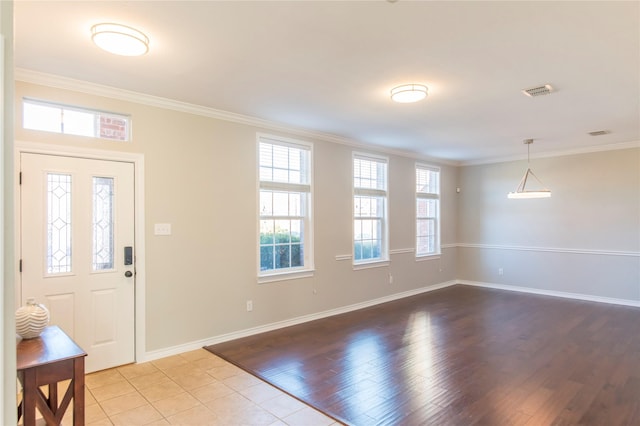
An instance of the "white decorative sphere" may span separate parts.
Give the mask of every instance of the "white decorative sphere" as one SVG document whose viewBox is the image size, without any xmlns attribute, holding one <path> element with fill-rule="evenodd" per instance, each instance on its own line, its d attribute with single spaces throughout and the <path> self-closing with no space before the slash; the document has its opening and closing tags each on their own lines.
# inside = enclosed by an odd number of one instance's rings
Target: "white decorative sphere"
<svg viewBox="0 0 640 426">
<path fill-rule="evenodd" d="M 44 329 L 49 323 L 50 317 L 49 312 L 44 305 L 35 303 L 35 298 L 28 298 L 25 306 L 18 308 L 15 314 L 16 328 L 17 333 L 24 339 L 29 339 L 38 337 Z"/>
</svg>

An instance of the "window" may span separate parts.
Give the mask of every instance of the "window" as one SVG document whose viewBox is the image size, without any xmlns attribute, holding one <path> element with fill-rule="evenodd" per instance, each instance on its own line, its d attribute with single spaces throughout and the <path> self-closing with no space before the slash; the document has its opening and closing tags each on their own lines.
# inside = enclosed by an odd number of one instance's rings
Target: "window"
<svg viewBox="0 0 640 426">
<path fill-rule="evenodd" d="M 72 233 L 71 207 L 72 203 L 71 197 L 72 191 L 72 176 L 67 174 L 47 173 L 47 251 L 46 256 L 47 274 L 53 274 L 68 273 L 72 272 L 72 241 L 71 237 Z"/>
<path fill-rule="evenodd" d="M 439 219 L 440 201 L 440 168 L 417 164 L 416 167 L 416 257 L 440 254 L 440 223 Z"/>
<path fill-rule="evenodd" d="M 27 129 L 74 135 L 123 141 L 129 141 L 130 125 L 130 120 L 129 116 L 57 104 L 48 102 L 29 99 L 23 99 L 23 127 Z"/>
<path fill-rule="evenodd" d="M 362 154 L 354 153 L 353 160 L 353 190 L 354 194 L 353 209 L 354 214 L 353 253 L 354 264 L 360 264 L 388 260 L 387 225 L 387 159 Z"/>
<path fill-rule="evenodd" d="M 313 269 L 312 260 L 311 188 L 311 145 L 293 141 L 287 141 L 259 135 L 259 275 L 264 276 L 300 272 L 309 272 Z"/>
<path fill-rule="evenodd" d="M 115 179 L 111 177 L 93 177 L 93 240 L 92 267 L 93 271 L 104 270 L 110 270 L 114 268 L 114 183 Z"/>
</svg>

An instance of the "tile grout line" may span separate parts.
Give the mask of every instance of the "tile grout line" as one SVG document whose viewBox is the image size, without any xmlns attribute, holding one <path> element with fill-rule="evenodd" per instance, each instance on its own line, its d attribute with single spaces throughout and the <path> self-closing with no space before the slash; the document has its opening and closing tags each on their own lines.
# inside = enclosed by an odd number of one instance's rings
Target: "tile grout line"
<svg viewBox="0 0 640 426">
<path fill-rule="evenodd" d="M 242 385 L 243 374 L 248 374 L 243 370 L 223 359 L 203 349 L 205 356 L 198 356 L 197 351 L 190 352 L 194 356 L 187 357 L 180 354 L 147 363 L 137 364 L 130 364 L 133 366 L 152 365 L 154 370 L 143 374 L 130 376 L 120 370 L 128 366 L 114 368 L 114 382 L 110 383 L 109 375 L 105 375 L 107 383 L 99 386 L 92 385 L 92 389 L 85 385 L 93 400 L 102 413 L 103 417 L 95 421 L 95 425 L 107 422 L 112 425 L 117 423 L 113 418 L 143 407 L 149 407 L 161 417 L 150 421 L 151 423 L 172 424 L 169 418 L 182 415 L 197 408 L 202 409 L 211 414 L 212 422 L 224 421 L 224 418 L 219 416 L 215 409 L 210 406 L 214 401 L 233 396 L 241 399 L 248 407 L 252 407 L 265 415 L 271 416 L 274 420 L 274 424 L 292 424 L 284 419 L 303 412 L 306 407 L 294 407 L 284 416 L 275 413 L 263 405 L 285 396 L 291 396 L 258 378 L 256 382 Z M 185 375 L 189 375 L 188 371 L 192 369 L 196 372 L 195 377 L 203 373 L 213 381 L 206 384 L 188 389 L 168 374 L 167 369 L 185 367 Z M 109 415 L 105 407 L 107 402 L 115 399 L 135 394 L 141 398 L 146 404 Z M 172 398 L 185 395 L 192 399 L 196 404 L 188 408 L 181 408 L 173 414 L 166 415 L 154 404 L 160 401 L 170 402 Z M 161 384 L 171 383 L 177 387 L 177 394 L 152 401 L 142 390 Z M 134 390 L 102 400 L 96 397 L 94 390 L 104 386 L 114 385 L 121 382 Z M 206 388 L 210 384 L 219 384 L 229 389 L 229 394 L 214 397 L 211 401 L 205 402 L 196 395 L 195 391 Z M 277 392 L 266 399 L 259 402 L 246 395 L 251 388 L 265 384 Z M 162 374 L 157 383 L 148 385 L 141 390 L 134 383 L 136 378 L 153 375 L 158 372 Z M 219 378 L 209 372 L 218 367 L 223 368 L 239 369 L 227 377 L 225 371 Z M 196 364 L 197 362 L 209 358 L 221 361 L 217 367 L 206 368 Z M 234 386 L 228 384 L 224 381 L 238 376 L 240 382 Z M 179 364 L 172 365 L 172 361 L 161 361 L 177 357 Z M 104 372 L 91 373 L 99 375 Z M 255 378 L 255 376 L 249 374 L 248 376 Z"/>
</svg>

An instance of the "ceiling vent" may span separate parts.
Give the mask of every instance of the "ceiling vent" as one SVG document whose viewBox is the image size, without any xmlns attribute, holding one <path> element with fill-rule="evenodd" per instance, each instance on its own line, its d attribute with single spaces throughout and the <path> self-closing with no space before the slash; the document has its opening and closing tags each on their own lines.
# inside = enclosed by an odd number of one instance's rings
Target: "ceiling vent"
<svg viewBox="0 0 640 426">
<path fill-rule="evenodd" d="M 552 86 L 548 84 L 544 85 L 526 89 L 521 90 L 526 96 L 533 97 L 545 95 L 550 94 L 553 90 Z"/>
<path fill-rule="evenodd" d="M 594 136 L 598 136 L 605 135 L 610 133 L 610 131 L 606 130 L 601 130 L 597 131 L 593 131 L 588 133 L 589 135 Z"/>
</svg>

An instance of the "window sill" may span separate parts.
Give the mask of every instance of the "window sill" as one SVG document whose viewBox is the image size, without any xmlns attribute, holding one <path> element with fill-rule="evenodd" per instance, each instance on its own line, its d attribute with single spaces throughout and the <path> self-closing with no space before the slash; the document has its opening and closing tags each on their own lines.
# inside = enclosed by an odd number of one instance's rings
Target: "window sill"
<svg viewBox="0 0 640 426">
<path fill-rule="evenodd" d="M 390 261 L 388 260 L 381 260 L 379 261 L 367 262 L 355 264 L 353 266 L 353 270 L 359 270 L 375 268 L 382 267 L 386 267 L 390 265 Z"/>
<path fill-rule="evenodd" d="M 259 284 L 273 282 L 306 278 L 313 277 L 315 269 L 307 269 L 305 270 L 276 273 L 265 275 L 258 276 L 257 281 Z"/>
<path fill-rule="evenodd" d="M 432 254 L 416 256 L 416 262 L 432 260 L 436 260 L 440 259 L 441 255 L 441 253 L 434 253 L 436 254 Z"/>
</svg>

